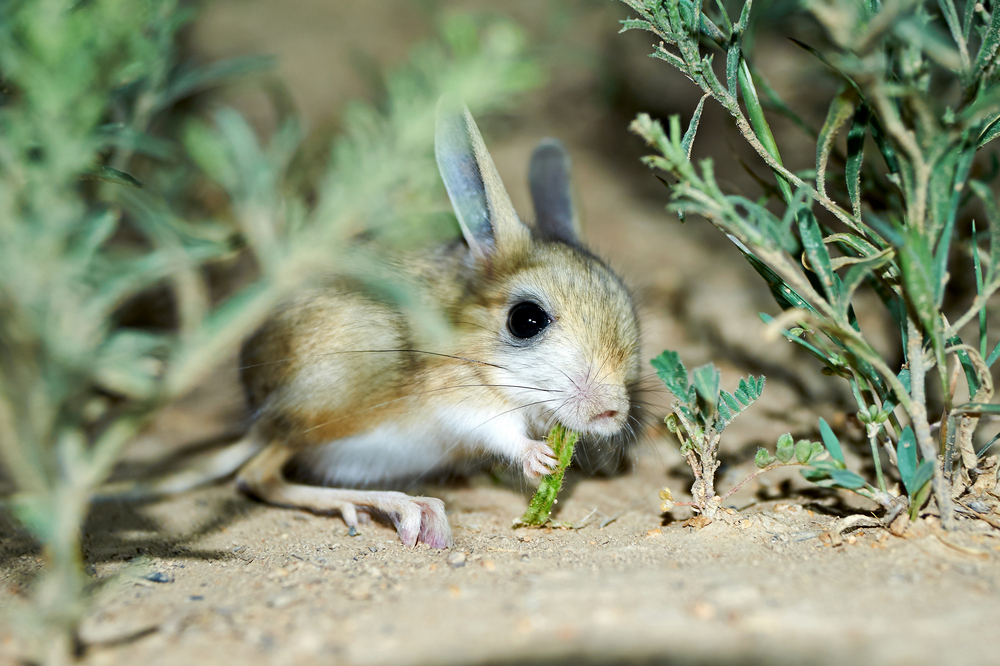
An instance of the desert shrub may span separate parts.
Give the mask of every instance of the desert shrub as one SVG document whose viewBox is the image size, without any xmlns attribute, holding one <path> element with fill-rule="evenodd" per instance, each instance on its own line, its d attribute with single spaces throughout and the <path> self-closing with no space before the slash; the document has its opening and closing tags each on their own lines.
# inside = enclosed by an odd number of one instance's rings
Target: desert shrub
<svg viewBox="0 0 1000 666">
<path fill-rule="evenodd" d="M 761 314 L 767 325 L 817 358 L 826 374 L 843 378 L 849 385 L 867 435 L 875 479 L 847 470 L 839 443 L 826 422 L 820 422 L 821 439 L 830 455 L 811 462 L 806 477 L 818 484 L 860 492 L 882 506 L 889 521 L 908 509 L 914 517 L 931 489 L 944 525 L 954 526 L 956 499 L 974 492 L 973 481 L 985 468 L 972 442 L 981 417 L 998 414 L 990 368 L 1000 355 L 1000 343 L 990 348 L 985 307 L 1000 286 L 1000 216 L 993 188 L 998 169 L 995 154 L 986 150 L 1000 134 L 1000 92 L 997 57 L 1000 44 L 1000 10 L 971 0 L 959 12 L 953 1 L 806 0 L 804 7 L 826 32 L 819 44 L 802 44 L 802 57 L 813 58 L 841 83 L 821 128 L 815 131 L 815 170 L 797 174 L 784 167 L 757 89 L 767 92 L 768 105 L 808 127 L 755 73 L 743 44 L 752 11 L 747 1 L 735 22 L 721 1 L 713 4 L 680 0 L 622 0 L 638 15 L 623 22 L 623 30 L 646 30 L 657 38 L 652 55 L 681 71 L 705 92 L 685 130 L 674 116 L 665 127 L 643 114 L 630 127 L 659 153 L 643 159 L 648 166 L 672 175 L 670 208 L 680 215 L 699 214 L 729 236 L 768 285 L 782 313 L 776 317 Z M 715 179 L 711 159 L 695 164 L 689 158 L 705 102 L 720 104 L 775 178 L 776 185 L 758 200 L 724 192 Z M 659 372 L 677 398 L 672 417 L 691 448 L 691 432 L 712 430 L 701 439 L 717 443 L 713 412 L 720 391 L 707 370 L 690 387 L 682 365 L 679 372 Z M 860 289 L 872 289 L 899 330 L 902 364 L 876 351 L 854 313 Z M 767 451 L 757 454 L 763 468 L 814 449 L 812 443 L 789 449 L 790 439 L 779 443 L 777 459 Z M 961 272 L 969 276 L 977 292 L 970 298 L 948 290 L 950 280 Z M 689 432 L 676 414 L 694 404 Z M 965 378 L 963 387 L 948 366 L 953 357 Z M 936 388 L 937 398 L 928 398 L 928 381 Z M 695 449 L 699 456 L 713 457 L 715 451 Z"/>
<path fill-rule="evenodd" d="M 13 0 L 0 3 L 0 453 L 13 492 L 4 505 L 42 546 L 44 569 L 33 587 L 31 611 L 11 619 L 36 638 L 37 659 L 62 663 L 72 654 L 74 629 L 85 605 L 87 581 L 81 563 L 80 531 L 94 492 L 108 476 L 124 447 L 165 404 L 195 386 L 291 289 L 320 272 L 340 271 L 368 281 L 379 279 L 368 258 L 346 244 L 356 234 L 399 243 L 387 228 L 422 228 L 448 214 L 432 151 L 435 104 L 445 90 L 464 98 L 473 109 L 495 108 L 540 80 L 540 70 L 526 54 L 522 36 L 513 25 L 457 16 L 443 26 L 441 39 L 418 46 L 406 66 L 386 77 L 386 95 L 378 107 L 355 103 L 345 113 L 342 135 L 332 146 L 320 178 L 305 186 L 293 171 L 305 134 L 293 114 L 284 118 L 268 141 L 263 143 L 238 112 L 226 108 L 203 120 L 179 116 L 175 103 L 228 78 L 261 66 L 259 59 L 215 63 L 199 69 L 182 63 L 175 46 L 178 31 L 192 16 L 177 0 Z M 248 255 L 257 269 L 257 278 L 220 298 L 206 284 L 206 269 Z M 155 290 L 170 293 L 171 324 L 159 327 L 137 326 L 124 312 Z M 198 205 L 197 188 L 215 189 L 214 208 Z"/>
</svg>

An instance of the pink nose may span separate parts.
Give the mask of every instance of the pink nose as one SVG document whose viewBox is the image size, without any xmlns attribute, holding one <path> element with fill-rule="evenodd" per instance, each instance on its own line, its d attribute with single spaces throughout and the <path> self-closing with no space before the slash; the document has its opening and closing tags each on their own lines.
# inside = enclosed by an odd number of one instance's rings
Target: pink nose
<svg viewBox="0 0 1000 666">
<path fill-rule="evenodd" d="M 614 410 L 609 410 L 599 414 L 591 419 L 593 421 L 597 421 L 603 419 L 612 419 L 617 416 L 618 412 Z"/>
</svg>

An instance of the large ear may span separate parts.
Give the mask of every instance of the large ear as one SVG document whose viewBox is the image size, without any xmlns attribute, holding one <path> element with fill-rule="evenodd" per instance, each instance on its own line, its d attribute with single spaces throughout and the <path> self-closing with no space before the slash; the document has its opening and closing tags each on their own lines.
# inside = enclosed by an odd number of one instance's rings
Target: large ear
<svg viewBox="0 0 1000 666">
<path fill-rule="evenodd" d="M 570 157 L 560 141 L 553 138 L 543 139 L 532 154 L 529 171 L 529 183 L 536 216 L 536 227 L 543 237 L 559 240 L 572 244 L 579 244 L 579 223 L 572 200 L 570 184 Z"/>
<path fill-rule="evenodd" d="M 464 235 L 475 257 L 487 263 L 498 253 L 519 252 L 530 244 L 530 231 L 518 218 L 471 114 L 466 106 L 443 96 L 438 104 L 435 139 L 435 151 L 437 164 Z"/>
</svg>

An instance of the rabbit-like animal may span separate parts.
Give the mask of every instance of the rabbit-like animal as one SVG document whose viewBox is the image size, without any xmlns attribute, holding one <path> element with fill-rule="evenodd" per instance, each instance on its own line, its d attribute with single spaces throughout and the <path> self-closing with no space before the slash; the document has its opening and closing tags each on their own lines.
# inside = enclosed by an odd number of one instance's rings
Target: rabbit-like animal
<svg viewBox="0 0 1000 666">
<path fill-rule="evenodd" d="M 436 159 L 464 237 L 428 253 L 402 253 L 393 260 L 417 306 L 432 310 L 451 325 L 451 335 L 431 336 L 401 306 L 346 278 L 333 278 L 286 303 L 246 342 L 241 353 L 242 379 L 255 420 L 249 435 L 261 449 L 237 476 L 240 488 L 266 502 L 323 512 L 338 511 L 349 526 L 356 526 L 359 511 L 389 517 L 405 545 L 421 542 L 440 549 L 453 543 L 442 500 L 380 489 L 490 455 L 517 465 L 531 478 L 550 473 L 557 463 L 542 437 L 555 422 L 616 448 L 626 446 L 634 406 L 631 391 L 639 374 L 639 327 L 632 297 L 620 278 L 580 243 L 570 192 L 568 155 L 557 140 L 542 141 L 531 158 L 530 183 L 537 219 L 533 228 L 518 218 L 468 108 L 441 103 L 436 128 Z M 289 482 L 282 473 L 290 464 L 323 486 Z"/>
</svg>

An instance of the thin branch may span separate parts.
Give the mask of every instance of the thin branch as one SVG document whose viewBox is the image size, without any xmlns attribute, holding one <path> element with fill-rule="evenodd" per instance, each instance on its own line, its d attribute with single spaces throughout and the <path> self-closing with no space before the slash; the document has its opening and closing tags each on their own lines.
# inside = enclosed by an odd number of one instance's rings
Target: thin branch
<svg viewBox="0 0 1000 666">
<path fill-rule="evenodd" d="M 907 410 L 911 418 L 917 440 L 924 458 L 934 463 L 934 474 L 932 486 L 942 523 L 946 529 L 952 529 L 954 525 L 954 512 L 950 495 L 950 488 L 944 476 L 942 462 L 930 431 L 926 408 L 925 382 L 926 372 L 922 350 L 923 344 L 923 335 L 920 327 L 911 317 L 907 317 L 908 350 L 907 354 L 911 378 L 911 406 Z"/>
<path fill-rule="evenodd" d="M 942 337 L 947 340 L 957 335 L 959 330 L 963 327 L 985 307 L 989 299 L 1000 287 L 1000 279 L 996 279 L 990 284 L 985 286 L 974 299 L 969 309 L 962 315 L 950 326 L 946 330 Z"/>
</svg>

